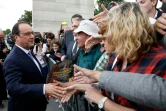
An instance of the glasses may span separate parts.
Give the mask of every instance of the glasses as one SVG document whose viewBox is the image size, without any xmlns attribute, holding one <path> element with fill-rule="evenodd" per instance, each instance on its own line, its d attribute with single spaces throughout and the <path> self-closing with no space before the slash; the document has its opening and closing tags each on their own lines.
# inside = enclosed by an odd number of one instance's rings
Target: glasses
<svg viewBox="0 0 166 111">
<path fill-rule="evenodd" d="M 20 33 L 23 34 L 25 36 L 30 36 L 31 34 L 34 35 L 34 34 L 33 30 L 32 32 Z"/>
</svg>

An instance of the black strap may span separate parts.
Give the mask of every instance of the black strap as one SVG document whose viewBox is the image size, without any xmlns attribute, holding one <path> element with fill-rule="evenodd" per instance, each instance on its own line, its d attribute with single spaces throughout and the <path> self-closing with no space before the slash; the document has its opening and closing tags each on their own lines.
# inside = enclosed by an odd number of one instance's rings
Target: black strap
<svg viewBox="0 0 166 111">
<path fill-rule="evenodd" d="M 36 44 L 36 54 L 38 51 L 38 46 Z"/>
</svg>

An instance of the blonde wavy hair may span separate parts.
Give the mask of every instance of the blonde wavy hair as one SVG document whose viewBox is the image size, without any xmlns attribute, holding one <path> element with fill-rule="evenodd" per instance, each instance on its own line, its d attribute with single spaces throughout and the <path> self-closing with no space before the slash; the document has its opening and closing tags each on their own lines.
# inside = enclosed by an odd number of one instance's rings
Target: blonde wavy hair
<svg viewBox="0 0 166 111">
<path fill-rule="evenodd" d="M 133 3 L 127 2 L 125 3 L 115 10 L 110 14 L 110 20 L 107 29 L 107 33 L 110 33 L 109 40 L 115 47 L 115 54 L 122 58 L 126 58 L 131 61 L 135 61 L 136 60 L 143 54 L 149 51 L 152 45 L 156 44 L 156 35 L 152 25 L 150 23 L 148 15 L 144 12 L 141 9 L 137 3 Z"/>
</svg>

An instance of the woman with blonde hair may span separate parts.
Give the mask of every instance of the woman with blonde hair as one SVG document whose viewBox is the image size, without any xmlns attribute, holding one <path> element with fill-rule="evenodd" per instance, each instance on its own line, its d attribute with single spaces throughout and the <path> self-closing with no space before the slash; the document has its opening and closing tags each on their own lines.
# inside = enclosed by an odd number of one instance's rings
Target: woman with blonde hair
<svg viewBox="0 0 166 111">
<path fill-rule="evenodd" d="M 108 64 L 107 65 L 107 70 L 110 70 L 118 72 L 122 71 L 123 72 L 131 72 L 145 74 L 156 74 L 161 77 L 166 78 L 166 69 L 165 65 L 162 64 L 166 62 L 166 53 L 164 49 L 164 48 L 157 44 L 155 31 L 154 30 L 152 25 L 151 25 L 147 14 L 141 10 L 141 8 L 135 3 L 124 3 L 124 4 L 110 14 L 110 20 L 108 26 L 108 32 L 110 33 L 110 37 L 109 38 L 111 42 L 115 47 L 114 54 L 115 52 L 115 57 L 111 57 Z M 143 110 L 150 111 L 155 110 L 150 108 L 142 106 L 130 101 L 123 97 L 115 94 L 114 98 L 115 102 L 116 102 L 124 106 L 138 110 Z M 139 90 L 143 90 L 145 89 L 141 89 Z"/>
<path fill-rule="evenodd" d="M 166 78 L 166 52 L 162 46 L 158 45 L 153 27 L 150 23 L 148 16 L 145 12 L 142 11 L 137 3 L 125 3 L 115 10 L 110 14 L 110 18 L 108 26 L 108 33 L 110 44 L 111 44 L 116 47 L 114 51 L 115 55 L 110 57 L 108 62 L 107 65 L 107 70 L 118 72 L 131 72 L 145 74 L 155 74 L 162 77 L 162 78 Z M 128 108 L 132 108 L 138 111 L 158 111 L 157 109 L 153 109 L 133 102 L 119 95 L 111 94 L 113 93 L 106 92 L 106 95 L 109 99 L 106 98 L 93 88 L 87 88 L 85 92 L 85 97 L 93 102 L 97 104 L 106 110 L 116 111 L 119 110 L 125 111 L 123 110 L 126 110 L 121 108 L 127 107 Z M 92 78 L 96 78 L 90 75 L 92 75 L 92 73 L 100 74 L 100 72 L 96 71 L 92 71 L 90 74 L 88 69 L 82 73 Z M 71 87 L 70 85 L 69 89 L 73 88 L 74 89 L 82 89 L 79 87 Z M 78 66 L 74 66 L 74 67 L 79 70 L 84 68 L 79 68 Z M 146 89 L 139 89 L 141 90 L 145 90 L 149 91 Z M 119 104 L 125 107 L 122 107 L 117 104 Z M 128 110 L 130 109 L 125 109 Z"/>
</svg>

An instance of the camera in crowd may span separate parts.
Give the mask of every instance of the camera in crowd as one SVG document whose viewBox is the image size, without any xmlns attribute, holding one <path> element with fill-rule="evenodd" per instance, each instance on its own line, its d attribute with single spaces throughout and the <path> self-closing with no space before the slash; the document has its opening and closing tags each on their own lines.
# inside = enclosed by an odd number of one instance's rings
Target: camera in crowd
<svg viewBox="0 0 166 111">
<path fill-rule="evenodd" d="M 64 33 L 64 29 L 61 29 L 60 32 L 60 34 L 63 34 Z"/>
<path fill-rule="evenodd" d="M 11 48 L 12 47 L 13 47 L 15 43 L 14 37 L 13 37 L 12 33 L 9 33 L 7 36 L 7 42 Z"/>
<path fill-rule="evenodd" d="M 50 48 L 50 46 L 51 45 L 47 44 L 47 47 Z"/>
<path fill-rule="evenodd" d="M 36 37 L 35 40 L 35 44 L 37 44 L 41 42 L 40 38 L 38 37 Z"/>
</svg>

